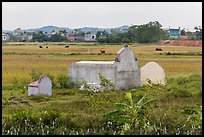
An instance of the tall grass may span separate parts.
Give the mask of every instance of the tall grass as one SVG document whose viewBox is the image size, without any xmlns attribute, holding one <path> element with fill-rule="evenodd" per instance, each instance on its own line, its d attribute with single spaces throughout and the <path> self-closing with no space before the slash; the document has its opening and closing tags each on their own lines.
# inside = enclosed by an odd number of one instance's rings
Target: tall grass
<svg viewBox="0 0 204 137">
<path fill-rule="evenodd" d="M 192 113 L 192 115 L 189 119 L 189 115 L 183 115 L 183 111 L 192 109 L 202 113 L 201 105 L 202 107 L 202 77 L 199 75 L 193 75 L 189 76 L 183 76 L 167 78 L 167 85 L 163 86 L 156 85 L 140 87 L 131 92 L 132 94 L 132 103 L 142 98 L 146 93 L 146 97 L 150 99 L 154 97 L 154 101 L 149 104 L 141 115 L 145 117 L 146 123 L 141 126 L 133 126 L 129 129 L 127 124 L 118 125 L 118 124 L 103 116 L 106 113 L 115 110 L 113 103 L 119 103 L 128 104 L 128 100 L 123 96 L 130 91 L 111 91 L 99 92 L 92 94 L 87 94 L 75 88 L 65 89 L 53 89 L 53 97 L 39 96 L 28 97 L 27 93 L 19 90 L 9 91 L 3 91 L 3 113 L 2 132 L 9 135 L 14 134 L 38 134 L 42 135 L 47 134 L 56 134 L 61 135 L 78 134 L 82 135 L 87 134 L 116 135 L 114 134 L 149 135 L 176 135 L 174 134 L 183 135 L 193 135 L 202 134 L 202 117 L 200 120 L 200 115 L 196 116 L 196 115 L 201 113 Z M 8 100 L 12 96 L 26 100 L 34 106 L 32 108 L 19 103 Z M 121 132 L 121 130 L 125 131 L 127 132 Z"/>
</svg>

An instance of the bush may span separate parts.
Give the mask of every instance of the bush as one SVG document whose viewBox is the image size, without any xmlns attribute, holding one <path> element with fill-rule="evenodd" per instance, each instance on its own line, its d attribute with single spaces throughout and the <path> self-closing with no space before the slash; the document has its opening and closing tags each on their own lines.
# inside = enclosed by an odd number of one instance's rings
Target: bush
<svg viewBox="0 0 204 137">
<path fill-rule="evenodd" d="M 60 116 L 60 113 L 59 112 L 51 111 L 47 112 L 49 111 L 41 111 L 41 117 L 40 115 L 41 121 L 42 123 L 46 125 L 49 125 L 54 123 L 52 122 L 57 122 L 57 118 L 58 120 Z"/>
<path fill-rule="evenodd" d="M 52 86 L 53 88 L 56 87 L 56 82 L 54 76 L 49 73 L 45 74 L 49 77 L 52 83 Z"/>
<path fill-rule="evenodd" d="M 42 72 L 37 70 L 34 70 L 34 69 L 30 72 L 31 76 L 31 77 L 33 81 L 37 81 L 40 77 L 42 74 Z"/>
<path fill-rule="evenodd" d="M 61 73 L 58 77 L 58 82 L 60 86 L 59 88 L 73 88 L 74 86 L 74 84 L 69 77 L 62 74 Z"/>
<path fill-rule="evenodd" d="M 28 83 L 28 80 L 20 78 L 14 77 L 12 81 L 12 86 L 13 84 L 12 88 L 15 89 L 19 89 L 20 88 L 24 90 L 24 87 L 26 87 Z"/>
<path fill-rule="evenodd" d="M 17 112 L 12 115 L 13 120 L 12 122 L 23 126 L 24 124 L 25 126 L 26 122 L 28 123 L 35 124 L 39 121 L 39 117 L 37 113 L 32 112 L 28 110 L 25 110 Z"/>
</svg>

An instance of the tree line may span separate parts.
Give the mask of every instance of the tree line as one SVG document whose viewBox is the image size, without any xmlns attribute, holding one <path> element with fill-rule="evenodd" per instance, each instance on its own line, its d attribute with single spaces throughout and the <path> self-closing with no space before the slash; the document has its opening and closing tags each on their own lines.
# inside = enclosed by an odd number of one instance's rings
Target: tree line
<svg viewBox="0 0 204 137">
<path fill-rule="evenodd" d="M 151 43 L 158 42 L 160 40 L 165 38 L 165 34 L 163 30 L 161 29 L 162 25 L 157 21 L 154 22 L 150 22 L 146 24 L 140 25 L 134 25 L 128 28 L 127 32 L 121 33 L 114 33 L 107 35 L 107 37 L 102 39 L 98 39 L 99 42 L 104 43 L 104 42 L 109 43 L 127 43 L 131 42 L 146 43 Z"/>
<path fill-rule="evenodd" d="M 36 42 L 49 42 L 47 41 L 52 42 L 57 42 L 66 41 L 66 38 L 62 36 L 59 34 L 55 34 L 51 35 L 51 37 L 46 36 L 48 35 L 43 34 L 43 32 L 38 32 L 40 33 L 34 33 L 33 36 L 32 41 L 34 42 L 38 41 Z"/>
<path fill-rule="evenodd" d="M 157 21 L 153 21 L 155 22 L 150 22 L 146 24 L 140 25 L 134 25 L 130 26 L 126 32 L 117 32 L 116 30 L 112 30 L 110 34 L 104 30 L 105 31 L 98 31 L 96 35 L 96 40 L 101 43 L 135 43 L 133 42 L 142 43 L 154 43 L 159 41 L 160 40 L 168 39 L 168 36 L 165 35 L 165 31 L 161 28 L 163 26 Z M 34 32 L 32 41 L 44 42 L 45 41 L 56 42 L 67 41 L 67 39 L 59 34 L 53 34 L 53 35 L 49 37 L 41 32 L 38 33 L 35 33 Z M 202 40 L 202 28 L 198 27 L 193 28 L 196 30 L 196 35 L 192 37 L 190 37 L 190 39 L 195 40 Z M 188 36 L 192 35 L 192 32 L 188 31 L 184 31 L 186 30 L 184 29 L 181 30 L 181 35 L 185 35 Z M 85 33 L 84 32 L 80 32 L 78 35 L 83 37 Z"/>
</svg>

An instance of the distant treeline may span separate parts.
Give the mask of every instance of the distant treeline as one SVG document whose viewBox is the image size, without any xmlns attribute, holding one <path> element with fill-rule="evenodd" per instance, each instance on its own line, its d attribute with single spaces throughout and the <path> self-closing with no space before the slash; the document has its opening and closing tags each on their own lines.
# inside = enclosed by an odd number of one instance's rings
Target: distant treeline
<svg viewBox="0 0 204 137">
<path fill-rule="evenodd" d="M 159 41 L 160 40 L 168 39 L 168 37 L 165 33 L 165 32 L 161 27 L 163 26 L 157 21 L 153 21 L 155 22 L 150 22 L 146 24 L 140 25 L 133 25 L 129 27 L 127 31 L 123 32 L 119 32 L 115 30 L 112 30 L 110 35 L 107 31 L 98 31 L 96 35 L 96 40 L 101 43 L 136 43 L 154 43 Z M 41 32 L 39 33 L 34 33 L 32 41 L 34 42 L 38 41 L 39 42 L 58 42 L 67 41 L 67 39 L 59 34 L 53 34 L 53 35 L 49 37 Z M 197 27 L 195 27 L 196 32 L 196 36 L 190 38 L 195 40 L 196 39 L 201 40 L 202 38 L 202 29 Z M 181 29 L 181 35 L 185 36 L 186 35 L 187 36 L 193 34 L 190 32 L 185 32 L 184 28 L 182 31 Z M 78 35 L 82 37 L 84 37 L 84 33 L 79 33 Z"/>
<path fill-rule="evenodd" d="M 98 39 L 97 38 L 98 42 L 105 43 L 130 43 L 134 42 L 143 43 L 151 43 L 158 42 L 160 40 L 165 38 L 165 34 L 163 30 L 161 29 L 162 25 L 157 21 L 154 22 L 150 22 L 146 24 L 142 25 L 134 25 L 130 27 L 129 28 L 127 32 L 121 33 L 113 33 L 109 35 L 108 34 L 106 38 Z"/>
<path fill-rule="evenodd" d="M 66 41 L 66 38 L 62 36 L 59 34 L 54 34 L 50 37 L 49 37 L 41 32 L 39 33 L 34 33 L 33 36 L 32 41 L 35 42 L 59 42 Z"/>
</svg>

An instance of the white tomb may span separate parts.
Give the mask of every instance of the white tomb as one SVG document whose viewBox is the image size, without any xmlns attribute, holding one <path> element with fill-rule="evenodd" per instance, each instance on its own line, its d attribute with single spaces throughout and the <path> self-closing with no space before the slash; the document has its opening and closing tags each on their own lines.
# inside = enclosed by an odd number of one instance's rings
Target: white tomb
<svg viewBox="0 0 204 137">
<path fill-rule="evenodd" d="M 106 78 L 113 82 L 115 85 L 115 89 L 125 89 L 123 90 L 131 89 L 135 87 L 139 87 L 143 85 L 141 83 L 140 72 L 140 68 L 138 64 L 138 61 L 133 51 L 129 48 L 127 44 L 125 44 L 123 48 L 118 51 L 116 55 L 115 61 L 81 61 L 74 63 L 68 67 L 68 75 L 75 84 L 79 84 L 83 82 L 84 81 L 91 83 L 101 84 L 100 83 L 100 79 L 98 75 L 98 73 L 100 73 Z"/>
<path fill-rule="evenodd" d="M 39 78 L 40 79 L 36 81 L 29 84 L 28 85 L 28 96 L 35 95 L 42 95 L 40 94 L 51 96 L 52 94 L 52 84 L 50 78 L 44 75 L 43 75 Z"/>
<path fill-rule="evenodd" d="M 154 84 L 166 85 L 165 84 L 165 74 L 164 70 L 158 63 L 154 62 L 150 62 L 146 63 L 142 68 L 141 66 L 141 81 L 143 85 L 144 85 L 148 84 L 148 80 L 149 81 Z"/>
</svg>

